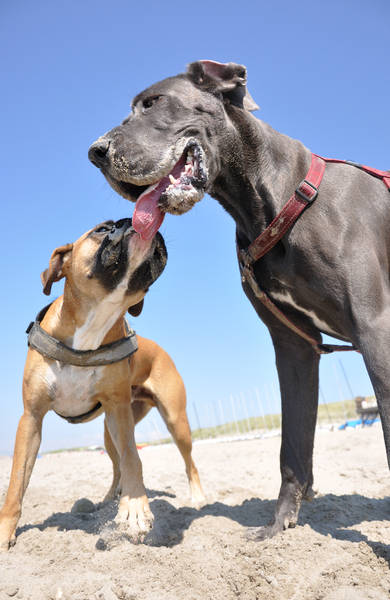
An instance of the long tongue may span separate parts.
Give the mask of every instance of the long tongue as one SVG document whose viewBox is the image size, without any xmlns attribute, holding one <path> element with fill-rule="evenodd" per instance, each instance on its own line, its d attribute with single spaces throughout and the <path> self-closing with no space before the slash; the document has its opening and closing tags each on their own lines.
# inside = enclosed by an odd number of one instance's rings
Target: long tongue
<svg viewBox="0 0 390 600">
<path fill-rule="evenodd" d="M 169 175 L 162 178 L 159 182 L 148 188 L 144 193 L 140 195 L 136 203 L 132 219 L 132 224 L 136 232 L 140 234 L 142 240 L 146 241 L 152 238 L 156 233 L 160 227 L 164 219 L 165 215 L 157 205 L 162 194 L 170 184 Z M 173 177 L 178 178 L 186 162 L 186 157 L 183 155 L 170 173 Z"/>
<path fill-rule="evenodd" d="M 146 241 L 152 238 L 158 230 L 164 219 L 165 215 L 157 205 L 160 197 L 162 193 L 168 186 L 171 181 L 167 178 L 163 178 L 156 186 L 154 189 L 150 190 L 150 187 L 139 197 L 136 203 L 132 219 L 132 224 L 136 232 L 140 234 L 142 240 Z"/>
</svg>

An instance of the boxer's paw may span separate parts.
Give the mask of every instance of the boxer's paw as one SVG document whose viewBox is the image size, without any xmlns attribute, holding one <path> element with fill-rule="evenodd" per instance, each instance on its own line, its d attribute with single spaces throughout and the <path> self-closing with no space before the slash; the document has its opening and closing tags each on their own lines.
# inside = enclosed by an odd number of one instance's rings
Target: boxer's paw
<svg viewBox="0 0 390 600">
<path fill-rule="evenodd" d="M 194 506 L 195 508 L 199 509 L 206 505 L 206 499 L 201 489 L 202 488 L 195 488 L 195 487 L 191 489 L 191 502 Z"/>
<path fill-rule="evenodd" d="M 116 488 L 111 488 L 102 501 L 101 504 L 103 504 L 114 501 L 121 493 L 121 488 L 119 487 L 114 487 Z"/>
<path fill-rule="evenodd" d="M 10 547 L 14 546 L 16 542 L 15 528 L 12 524 L 11 526 L 5 521 L 0 522 L 0 552 L 7 552 Z"/>
<path fill-rule="evenodd" d="M 146 496 L 144 496 L 137 498 L 130 498 L 128 495 L 121 498 L 119 505 L 118 512 L 115 521 L 121 528 L 126 526 L 126 533 L 135 541 L 143 541 L 146 535 L 152 529 L 154 517 L 150 510 Z"/>
</svg>

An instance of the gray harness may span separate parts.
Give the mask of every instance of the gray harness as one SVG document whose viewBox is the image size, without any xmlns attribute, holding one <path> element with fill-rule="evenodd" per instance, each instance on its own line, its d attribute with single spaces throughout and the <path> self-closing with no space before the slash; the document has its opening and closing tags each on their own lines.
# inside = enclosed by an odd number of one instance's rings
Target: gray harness
<svg viewBox="0 0 390 600">
<path fill-rule="evenodd" d="M 138 345 L 135 331 L 130 326 L 124 317 L 124 323 L 127 336 L 119 340 L 101 346 L 95 350 L 90 350 L 82 351 L 71 348 L 54 338 L 41 328 L 40 324 L 52 303 L 42 309 L 38 314 L 34 322 L 31 322 L 26 331 L 28 335 L 28 346 L 37 351 L 44 356 L 62 363 L 80 367 L 85 367 L 104 366 L 116 363 L 128 358 L 138 350 Z M 62 418 L 73 424 L 81 423 L 102 407 L 99 401 L 93 409 L 82 415 L 74 417 L 68 417 L 55 413 Z"/>
</svg>

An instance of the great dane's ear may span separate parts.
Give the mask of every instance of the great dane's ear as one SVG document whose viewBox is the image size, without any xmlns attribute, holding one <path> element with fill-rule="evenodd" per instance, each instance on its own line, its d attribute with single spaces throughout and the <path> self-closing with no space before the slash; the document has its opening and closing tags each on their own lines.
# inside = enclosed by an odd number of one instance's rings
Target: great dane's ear
<svg viewBox="0 0 390 600">
<path fill-rule="evenodd" d="M 134 305 L 130 307 L 129 306 L 128 313 L 134 317 L 138 317 L 141 313 L 143 308 L 144 300 L 143 298 L 141 301 Z"/>
<path fill-rule="evenodd" d="M 227 99 L 235 106 L 251 111 L 258 110 L 259 106 L 254 102 L 246 87 L 247 79 L 247 71 L 245 66 L 232 63 L 220 63 L 206 60 L 202 60 L 188 64 L 187 73 L 194 84 L 214 94 L 220 94 Z"/>
<path fill-rule="evenodd" d="M 52 284 L 58 281 L 64 277 L 63 268 L 66 261 L 70 258 L 73 247 L 73 244 L 69 244 L 56 248 L 53 252 L 50 259 L 49 266 L 46 270 L 41 273 L 41 280 L 44 287 L 43 292 L 46 295 L 50 295 Z"/>
</svg>

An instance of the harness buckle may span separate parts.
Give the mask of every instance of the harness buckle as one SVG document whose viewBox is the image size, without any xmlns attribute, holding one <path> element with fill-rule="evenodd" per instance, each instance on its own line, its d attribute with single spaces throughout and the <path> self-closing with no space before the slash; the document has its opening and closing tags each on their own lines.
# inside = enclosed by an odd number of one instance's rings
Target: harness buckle
<svg viewBox="0 0 390 600">
<path fill-rule="evenodd" d="M 311 183 L 305 179 L 300 183 L 300 184 L 295 191 L 295 193 L 299 195 L 302 199 L 309 203 L 313 202 L 316 198 L 318 194 L 318 188 L 317 188 Z M 314 192 L 313 196 L 310 197 L 305 194 L 300 188 L 305 184 L 311 188 Z"/>
<path fill-rule="evenodd" d="M 362 169 L 362 165 L 356 162 L 349 160 L 345 160 L 345 164 L 353 166 L 357 168 Z"/>
<path fill-rule="evenodd" d="M 31 330 L 34 325 L 34 321 L 33 322 L 32 320 L 27 328 L 25 333 L 28 334 L 29 334 Z"/>
<path fill-rule="evenodd" d="M 243 249 L 239 247 L 237 243 L 237 254 L 239 263 L 241 270 L 245 267 L 249 267 L 253 264 L 254 260 L 247 248 Z"/>
</svg>

